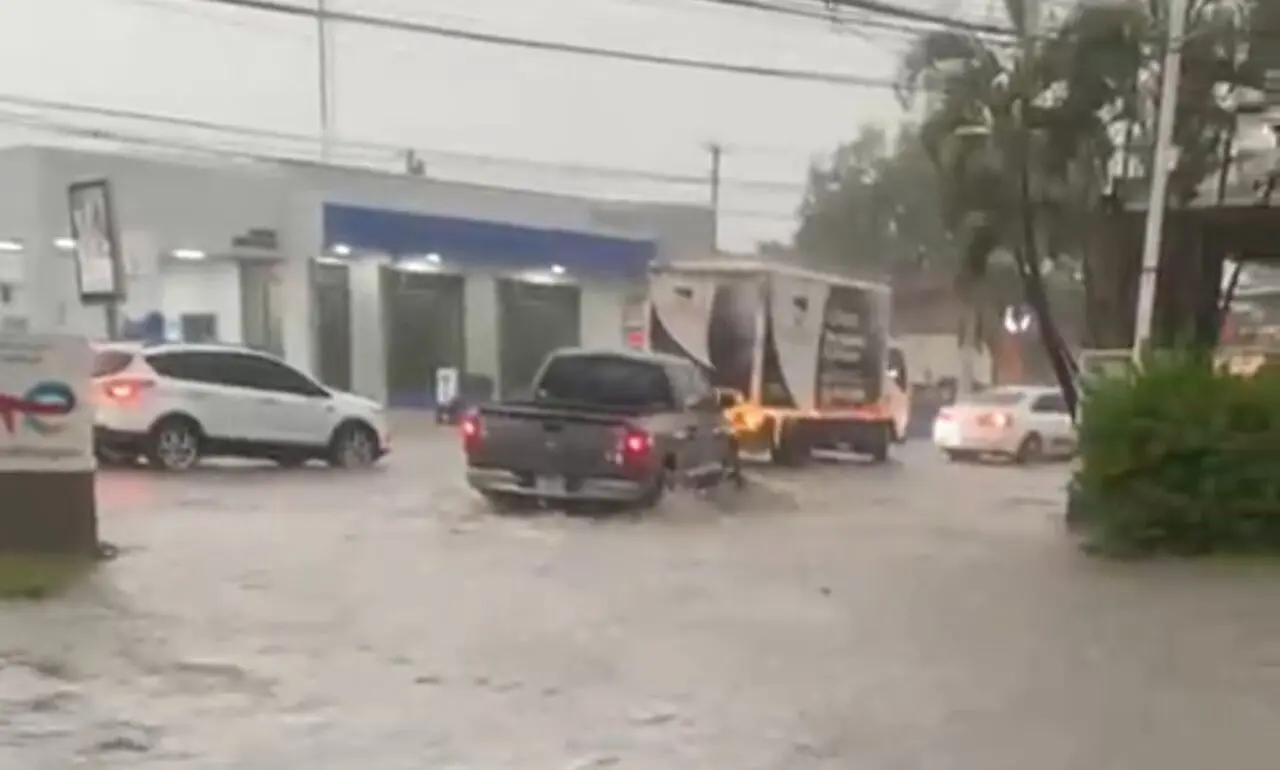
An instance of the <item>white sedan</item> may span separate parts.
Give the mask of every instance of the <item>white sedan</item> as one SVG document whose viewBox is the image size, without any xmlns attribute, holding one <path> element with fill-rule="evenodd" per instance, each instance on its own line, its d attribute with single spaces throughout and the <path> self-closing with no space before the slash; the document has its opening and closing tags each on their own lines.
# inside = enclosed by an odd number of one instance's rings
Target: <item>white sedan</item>
<svg viewBox="0 0 1280 770">
<path fill-rule="evenodd" d="M 1070 457 L 1076 450 L 1076 431 L 1064 398 L 1058 388 L 1029 386 L 997 388 L 975 394 L 956 404 L 940 411 L 933 425 L 933 442 L 953 460 L 974 459 L 987 455 L 997 455 L 1023 463 L 1054 457 Z"/>
</svg>

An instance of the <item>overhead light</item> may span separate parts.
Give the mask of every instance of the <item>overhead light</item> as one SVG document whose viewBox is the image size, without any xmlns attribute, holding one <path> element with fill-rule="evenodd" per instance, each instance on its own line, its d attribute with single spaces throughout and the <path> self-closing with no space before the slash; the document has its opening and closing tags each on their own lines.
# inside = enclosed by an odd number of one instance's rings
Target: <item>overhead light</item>
<svg viewBox="0 0 1280 770">
<path fill-rule="evenodd" d="M 321 255 L 314 258 L 317 263 L 329 265 L 346 265 L 349 263 L 335 257 L 327 255 Z"/>
<path fill-rule="evenodd" d="M 21 242 L 9 240 L 0 240 L 0 252 L 7 252 L 9 253 L 20 252 L 24 250 L 24 246 Z"/>
<path fill-rule="evenodd" d="M 566 272 L 564 266 L 557 264 L 551 266 L 550 270 L 553 275 L 562 275 Z"/>
<path fill-rule="evenodd" d="M 336 244 L 332 249 L 334 254 L 341 257 L 349 256 L 352 251 L 351 247 L 345 244 Z"/>
<path fill-rule="evenodd" d="M 176 249 L 171 252 L 173 258 L 185 260 L 199 260 L 203 259 L 207 256 L 204 251 L 195 249 Z"/>
<path fill-rule="evenodd" d="M 440 264 L 441 258 L 438 253 L 430 253 L 425 256 L 426 261 L 432 264 Z"/>
<path fill-rule="evenodd" d="M 437 269 L 436 265 L 431 262 L 427 259 L 409 259 L 399 261 L 395 263 L 397 268 L 409 272 L 432 272 Z"/>
<path fill-rule="evenodd" d="M 76 243 L 74 239 L 68 237 L 56 238 L 54 244 L 57 249 L 64 251 L 75 251 Z"/>
</svg>

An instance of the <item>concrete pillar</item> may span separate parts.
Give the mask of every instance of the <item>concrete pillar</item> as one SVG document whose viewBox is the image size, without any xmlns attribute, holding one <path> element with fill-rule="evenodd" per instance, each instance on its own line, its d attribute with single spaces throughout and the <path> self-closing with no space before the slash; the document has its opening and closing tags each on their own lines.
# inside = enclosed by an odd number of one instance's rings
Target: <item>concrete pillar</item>
<svg viewBox="0 0 1280 770">
<path fill-rule="evenodd" d="M 31 331 L 60 333 L 83 333 L 93 338 L 105 334 L 105 314 L 98 308 L 83 308 L 80 304 L 74 252 L 57 249 L 55 239 L 69 236 L 70 226 L 66 186 L 51 184 L 42 163 L 37 162 L 33 186 L 27 199 L 28 213 L 20 218 L 27 226 L 21 234 L 25 244 L 26 270 L 20 304 Z"/>
<path fill-rule="evenodd" d="M 497 280 L 493 274 L 467 273 L 464 282 L 464 335 L 466 351 L 466 371 L 471 374 L 483 375 L 493 379 L 496 393 L 500 392 L 500 340 Z"/>
<path fill-rule="evenodd" d="M 351 382 L 353 392 L 385 403 L 387 398 L 385 325 L 381 287 L 381 267 L 390 262 L 389 258 L 363 257 L 351 261 L 349 271 L 352 375 Z"/>
<path fill-rule="evenodd" d="M 287 362 L 307 372 L 314 372 L 316 368 L 315 346 L 315 305 L 311 271 L 315 260 L 310 255 L 291 253 L 278 264 L 282 313 L 281 317 L 284 357 Z"/>
<path fill-rule="evenodd" d="M 309 372 L 317 370 L 316 322 L 315 301 L 312 273 L 314 259 L 323 253 L 323 204 L 314 194 L 299 194 L 290 201 L 286 220 L 280 234 L 282 261 L 277 265 L 281 305 L 283 309 L 281 334 L 283 338 L 284 358 L 290 364 Z"/>
<path fill-rule="evenodd" d="M 612 282 L 586 282 L 581 285 L 580 303 L 581 343 L 584 347 L 620 348 L 625 345 L 624 328 L 627 298 L 627 288 L 625 284 Z"/>
</svg>

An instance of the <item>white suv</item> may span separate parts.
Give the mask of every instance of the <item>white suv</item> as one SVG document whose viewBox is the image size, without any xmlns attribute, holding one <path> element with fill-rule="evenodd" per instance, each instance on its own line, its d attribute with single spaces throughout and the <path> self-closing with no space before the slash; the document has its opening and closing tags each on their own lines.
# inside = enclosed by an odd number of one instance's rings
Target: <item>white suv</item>
<svg viewBox="0 0 1280 770">
<path fill-rule="evenodd" d="M 271 356 L 244 348 L 215 345 L 171 344 L 152 346 L 106 344 L 95 348 L 93 385 L 96 402 L 95 449 L 100 464 L 129 464 L 144 456 L 152 467 L 172 471 L 189 470 L 205 455 L 269 459 L 285 466 L 295 466 L 320 458 L 339 468 L 369 467 L 389 451 L 389 433 L 381 405 L 371 400 L 325 387 L 309 376 Z"/>
</svg>

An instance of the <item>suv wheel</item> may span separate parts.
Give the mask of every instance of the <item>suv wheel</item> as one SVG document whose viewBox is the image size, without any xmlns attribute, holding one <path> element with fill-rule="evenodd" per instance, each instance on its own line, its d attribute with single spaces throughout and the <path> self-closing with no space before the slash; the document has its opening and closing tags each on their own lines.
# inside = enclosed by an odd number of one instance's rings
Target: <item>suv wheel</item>
<svg viewBox="0 0 1280 770">
<path fill-rule="evenodd" d="M 340 427 L 331 441 L 329 456 L 329 462 L 332 467 L 347 469 L 361 469 L 370 467 L 378 461 L 378 436 L 365 425 L 352 423 Z"/>
<path fill-rule="evenodd" d="M 164 471 L 179 472 L 190 470 L 198 463 L 200 456 L 200 436 L 198 428 L 190 419 L 174 417 L 165 419 L 155 425 L 150 433 L 146 455 L 151 466 Z"/>
</svg>

